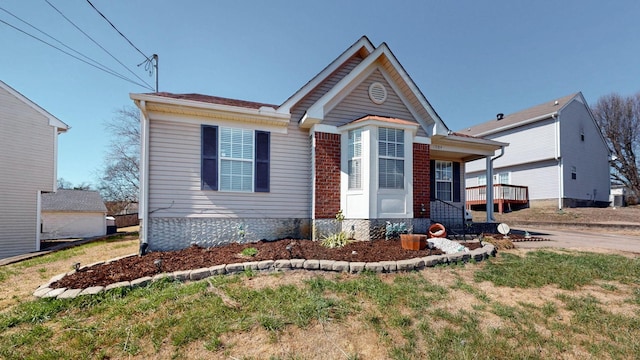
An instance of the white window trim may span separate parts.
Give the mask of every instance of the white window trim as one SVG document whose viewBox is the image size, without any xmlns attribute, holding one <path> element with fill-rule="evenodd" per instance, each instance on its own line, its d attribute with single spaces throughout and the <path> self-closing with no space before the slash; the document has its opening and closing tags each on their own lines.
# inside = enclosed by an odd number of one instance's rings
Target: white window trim
<svg viewBox="0 0 640 360">
<path fill-rule="evenodd" d="M 245 193 L 253 193 L 255 188 L 255 130 L 245 128 L 231 127 L 221 127 L 218 135 L 218 151 L 219 155 L 218 164 L 218 191 L 222 192 Z M 242 190 L 224 189 L 222 180 L 223 176 L 223 168 L 222 164 L 224 160 L 235 162 L 243 162 L 251 164 L 251 185 L 249 190 Z M 251 132 L 251 145 L 252 149 L 251 154 L 251 159 L 235 158 L 228 156 L 223 156 L 222 149 L 223 144 L 222 137 L 223 130 L 239 130 L 243 132 Z M 230 183 L 233 184 L 233 179 Z"/>
<path fill-rule="evenodd" d="M 382 188 L 378 179 L 378 190 L 404 190 L 406 181 L 406 152 L 405 133 L 404 129 L 400 129 L 391 127 L 378 127 L 378 133 L 377 142 L 378 150 L 376 154 L 378 164 L 377 175 L 380 180 L 380 159 L 399 160 L 403 161 L 403 167 L 402 176 L 401 187 L 386 187 Z M 381 140 L 380 139 L 380 130 L 384 128 L 396 131 L 402 131 L 402 143 L 395 141 L 391 141 L 385 140 L 386 143 L 392 143 L 396 145 L 396 146 L 401 145 L 402 147 L 403 156 L 401 157 L 384 155 L 380 155 L 380 151 L 379 149 Z"/>
<path fill-rule="evenodd" d="M 348 144 L 348 153 L 354 151 L 354 156 L 349 157 L 347 154 L 347 163 L 354 161 L 358 161 L 359 165 L 359 170 L 357 182 L 360 185 L 356 187 L 351 187 L 351 179 L 352 174 L 348 173 L 348 182 L 347 186 L 350 191 L 356 190 L 354 191 L 362 190 L 363 173 L 363 132 L 361 128 L 357 129 L 349 130 L 347 134 Z M 355 148 L 358 144 L 360 148 L 360 152 L 359 156 L 355 156 Z M 360 136 L 357 142 L 355 136 L 356 133 Z M 354 134 L 353 138 L 349 135 Z"/>
<path fill-rule="evenodd" d="M 453 185 L 453 161 L 435 160 L 436 173 L 435 180 L 436 184 L 435 185 L 435 198 L 443 201 L 452 202 L 453 200 L 453 190 L 454 192 Z M 437 168 L 438 170 L 438 164 L 444 164 L 442 163 L 447 163 L 451 171 L 451 175 L 449 180 L 440 180 L 439 181 L 437 173 L 438 174 Z M 441 199 L 438 195 L 438 183 L 449 183 L 450 185 L 450 199 L 446 200 L 445 199 Z"/>
</svg>

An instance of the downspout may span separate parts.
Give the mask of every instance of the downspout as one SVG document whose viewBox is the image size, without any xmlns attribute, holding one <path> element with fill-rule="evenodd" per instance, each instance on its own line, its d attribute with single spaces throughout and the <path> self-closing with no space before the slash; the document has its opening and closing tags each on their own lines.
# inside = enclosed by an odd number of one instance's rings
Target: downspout
<svg viewBox="0 0 640 360">
<path fill-rule="evenodd" d="M 493 199 L 493 162 L 504 155 L 504 146 L 500 146 L 500 154 L 497 156 L 492 158 L 488 156 L 486 158 L 486 207 L 486 220 L 488 223 L 495 222 L 495 219 L 493 215 L 493 210 L 494 206 Z"/>
<path fill-rule="evenodd" d="M 551 115 L 555 122 L 555 128 L 554 126 L 555 134 L 555 151 L 554 158 L 558 163 L 558 177 L 559 181 L 558 192 L 558 210 L 563 208 L 562 200 L 564 193 L 564 188 L 563 173 L 561 156 L 560 151 L 560 142 L 559 135 L 560 137 L 559 121 L 559 117 L 557 113 Z"/>
<path fill-rule="evenodd" d="M 140 234 L 140 246 L 139 255 L 144 255 L 148 246 L 148 230 L 149 210 L 148 202 L 149 186 L 148 182 L 149 162 L 148 146 L 149 138 L 149 121 L 146 106 L 146 101 L 143 100 L 135 102 L 141 112 L 141 156 L 140 179 L 140 203 L 139 220 L 141 221 Z"/>
</svg>

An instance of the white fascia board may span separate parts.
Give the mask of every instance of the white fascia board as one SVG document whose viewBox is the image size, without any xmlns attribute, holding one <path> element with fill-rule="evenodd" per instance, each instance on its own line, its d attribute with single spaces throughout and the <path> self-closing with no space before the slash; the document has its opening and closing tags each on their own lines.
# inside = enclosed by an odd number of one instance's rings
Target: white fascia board
<svg viewBox="0 0 640 360">
<path fill-rule="evenodd" d="M 282 114 L 275 111 L 275 109 L 268 107 L 262 107 L 259 109 L 253 109 L 241 107 L 209 103 L 199 101 L 169 98 L 165 97 L 145 94 L 135 94 L 131 93 L 130 98 L 135 101 L 145 101 L 148 109 L 152 109 L 153 104 L 165 105 L 167 109 L 174 108 L 178 109 L 183 108 L 187 108 L 204 111 L 210 114 L 219 113 L 224 117 L 231 117 L 239 120 L 252 121 L 266 121 L 275 125 L 288 126 L 290 119 L 290 114 Z"/>
<path fill-rule="evenodd" d="M 345 51 L 299 90 L 282 104 L 277 110 L 280 113 L 284 113 L 289 114 L 292 107 L 297 103 L 305 96 L 319 85 L 323 81 L 355 54 L 363 49 L 367 50 L 369 53 L 373 52 L 375 48 L 367 37 L 363 36 L 354 44 Z"/>
<path fill-rule="evenodd" d="M 509 146 L 509 143 L 492 140 L 488 139 L 473 137 L 474 138 L 459 136 L 453 134 L 441 139 L 445 140 L 454 141 L 464 143 L 468 143 L 475 144 L 493 146 L 499 147 L 503 147 Z"/>
<path fill-rule="evenodd" d="M 336 126 L 321 124 L 315 124 L 311 127 L 310 132 L 313 133 L 318 132 L 327 133 L 338 134 L 342 134 L 343 132 L 339 130 Z"/>
<path fill-rule="evenodd" d="M 286 134 L 288 133 L 288 128 L 268 122 L 250 121 L 238 121 L 238 119 L 226 117 L 222 115 L 213 117 L 196 117 L 183 114 L 176 114 L 150 110 L 146 110 L 150 121 L 158 120 L 176 123 L 192 124 L 196 125 L 209 124 L 238 128 L 266 131 L 277 133 Z"/>
<path fill-rule="evenodd" d="M 308 129 L 312 127 L 317 124 L 321 123 L 323 119 L 312 117 L 310 116 L 308 112 L 305 112 L 305 113 L 299 122 L 299 127 L 302 128 Z"/>
<path fill-rule="evenodd" d="M 493 129 L 473 135 L 477 137 L 482 137 L 488 135 L 496 134 L 497 133 L 515 128 L 546 119 L 551 118 L 558 115 L 558 111 L 551 112 L 553 113 L 546 114 L 529 119 L 516 123 Z"/>
<path fill-rule="evenodd" d="M 429 144 L 433 143 L 431 142 L 431 138 L 427 137 L 420 136 L 416 136 L 415 138 L 414 136 L 414 143 L 431 145 Z"/>
</svg>

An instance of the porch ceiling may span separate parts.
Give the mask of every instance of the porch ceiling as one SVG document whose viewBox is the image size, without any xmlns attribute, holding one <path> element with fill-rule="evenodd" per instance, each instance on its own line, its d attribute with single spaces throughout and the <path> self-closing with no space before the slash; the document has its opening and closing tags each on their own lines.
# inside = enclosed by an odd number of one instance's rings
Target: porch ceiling
<svg viewBox="0 0 640 360">
<path fill-rule="evenodd" d="M 464 162 L 472 161 L 494 155 L 497 150 L 510 144 L 501 142 L 474 137 L 462 136 L 455 133 L 452 133 L 445 136 L 433 136 L 430 148 L 430 155 L 432 159 L 443 159 L 460 160 Z"/>
</svg>

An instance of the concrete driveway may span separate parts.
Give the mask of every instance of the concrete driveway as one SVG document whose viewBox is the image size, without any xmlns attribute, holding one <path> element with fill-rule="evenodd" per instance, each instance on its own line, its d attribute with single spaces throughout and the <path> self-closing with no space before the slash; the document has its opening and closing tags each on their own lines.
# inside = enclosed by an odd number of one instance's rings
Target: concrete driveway
<svg viewBox="0 0 640 360">
<path fill-rule="evenodd" d="M 532 235 L 551 240 L 548 241 L 516 242 L 516 248 L 541 248 L 545 247 L 564 248 L 580 250 L 587 250 L 600 249 L 610 251 L 617 251 L 630 252 L 640 256 L 640 236 L 636 236 L 615 234 L 608 234 L 605 229 L 598 232 L 586 230 L 581 230 L 530 228 L 525 228 Z M 517 226 L 514 232 L 519 231 Z"/>
</svg>

